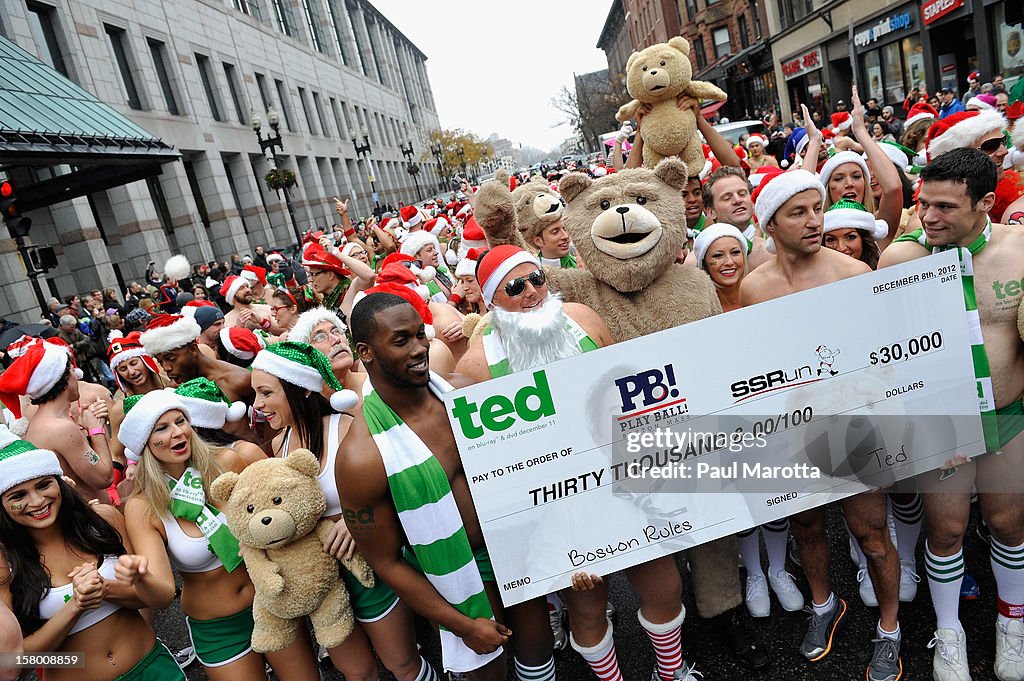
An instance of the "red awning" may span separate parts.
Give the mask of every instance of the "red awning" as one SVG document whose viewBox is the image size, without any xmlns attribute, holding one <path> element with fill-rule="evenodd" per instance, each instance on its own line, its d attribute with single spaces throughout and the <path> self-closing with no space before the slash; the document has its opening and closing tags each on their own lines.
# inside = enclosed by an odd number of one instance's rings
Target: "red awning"
<svg viewBox="0 0 1024 681">
<path fill-rule="evenodd" d="M 726 102 L 722 101 L 718 101 L 711 104 L 700 109 L 702 116 L 710 120 L 713 116 Z"/>
</svg>

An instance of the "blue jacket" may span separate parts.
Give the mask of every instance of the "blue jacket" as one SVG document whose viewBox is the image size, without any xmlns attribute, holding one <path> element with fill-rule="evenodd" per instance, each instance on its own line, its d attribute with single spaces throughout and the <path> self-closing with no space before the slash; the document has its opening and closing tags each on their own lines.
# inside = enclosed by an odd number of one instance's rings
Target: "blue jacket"
<svg viewBox="0 0 1024 681">
<path fill-rule="evenodd" d="M 965 108 L 961 101 L 954 99 L 949 103 L 951 104 L 941 106 L 939 118 L 943 119 L 953 114 L 965 111 Z"/>
</svg>

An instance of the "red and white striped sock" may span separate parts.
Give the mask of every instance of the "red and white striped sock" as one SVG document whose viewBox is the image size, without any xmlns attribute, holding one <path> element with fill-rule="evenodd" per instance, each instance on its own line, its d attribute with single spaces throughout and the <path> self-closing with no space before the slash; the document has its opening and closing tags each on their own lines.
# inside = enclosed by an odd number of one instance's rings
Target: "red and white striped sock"
<svg viewBox="0 0 1024 681">
<path fill-rule="evenodd" d="M 685 618 L 685 607 L 680 603 L 680 614 L 668 623 L 658 624 L 647 621 L 639 610 L 637 614 L 640 623 L 653 644 L 656 656 L 658 675 L 666 681 L 672 681 L 674 672 L 682 666 L 683 660 L 681 644 L 681 626 Z"/>
<path fill-rule="evenodd" d="M 570 644 L 583 658 L 601 681 L 623 681 L 618 662 L 613 636 L 613 626 L 611 621 L 607 619 L 607 628 L 606 633 L 601 641 L 593 647 L 586 648 L 579 645 L 576 641 L 572 632 L 570 632 Z"/>
</svg>

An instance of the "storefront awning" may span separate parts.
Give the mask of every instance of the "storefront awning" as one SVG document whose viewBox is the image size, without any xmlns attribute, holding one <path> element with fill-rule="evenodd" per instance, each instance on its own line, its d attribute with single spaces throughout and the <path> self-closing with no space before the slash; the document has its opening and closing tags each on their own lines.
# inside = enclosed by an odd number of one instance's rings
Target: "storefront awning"
<svg viewBox="0 0 1024 681">
<path fill-rule="evenodd" d="M 18 182 L 19 207 L 30 210 L 159 174 L 161 165 L 181 158 L 177 151 L 13 43 L 0 36 L 0 169 Z M 55 167 L 50 178 L 34 182 L 25 181 L 40 175 L 25 168 Z"/>
<path fill-rule="evenodd" d="M 738 67 L 744 60 L 752 61 L 752 57 L 762 50 L 767 49 L 767 43 L 762 40 L 750 45 L 737 54 L 727 58 L 721 67 L 727 72 Z M 752 67 L 750 72 L 741 75 L 751 75 L 753 72 Z"/>
<path fill-rule="evenodd" d="M 711 120 L 716 112 L 727 102 L 724 101 L 718 101 L 711 104 L 700 109 L 701 114 L 705 119 Z"/>
<path fill-rule="evenodd" d="M 700 70 L 692 75 L 693 80 L 710 80 L 721 79 L 725 77 L 725 71 L 723 67 L 724 63 L 731 58 L 730 55 L 723 55 Z"/>
</svg>

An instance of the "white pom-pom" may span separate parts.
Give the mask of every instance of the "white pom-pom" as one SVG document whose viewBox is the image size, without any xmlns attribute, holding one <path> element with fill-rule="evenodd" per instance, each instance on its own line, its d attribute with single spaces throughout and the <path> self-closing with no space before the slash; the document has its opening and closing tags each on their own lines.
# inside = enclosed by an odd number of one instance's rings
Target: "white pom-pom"
<svg viewBox="0 0 1024 681">
<path fill-rule="evenodd" d="M 453 267 L 457 265 L 459 260 L 458 254 L 450 249 L 445 252 L 445 260 L 447 264 Z"/>
<path fill-rule="evenodd" d="M 346 412 L 351 410 L 358 405 L 359 401 L 358 395 L 353 390 L 343 389 L 332 394 L 330 398 L 330 402 L 332 409 L 336 412 Z"/>
<path fill-rule="evenodd" d="M 248 408 L 246 404 L 237 400 L 228 407 L 225 418 L 227 422 L 236 422 L 242 420 L 247 414 Z"/>
<path fill-rule="evenodd" d="M 780 167 L 784 169 L 789 167 L 790 163 L 787 159 L 783 159 L 780 164 Z"/>
<path fill-rule="evenodd" d="M 435 279 L 436 275 L 436 269 L 432 266 L 425 266 L 427 267 L 419 268 L 413 267 L 412 271 L 422 283 L 426 283 Z"/>
<path fill-rule="evenodd" d="M 433 324 L 425 324 L 424 328 L 426 336 L 428 340 L 432 340 L 436 337 L 436 333 Z"/>
<path fill-rule="evenodd" d="M 141 457 L 133 452 L 133 451 L 125 447 L 124 452 L 125 458 L 129 461 L 137 463 L 141 460 Z"/>
<path fill-rule="evenodd" d="M 164 274 L 168 276 L 171 280 L 176 280 L 188 277 L 191 271 L 191 267 L 187 258 L 182 255 L 175 255 L 168 259 L 164 266 Z"/>
<path fill-rule="evenodd" d="M 19 438 L 24 437 L 27 433 L 30 423 L 28 419 L 24 417 L 22 417 L 12 421 L 9 425 L 10 432 Z"/>
<path fill-rule="evenodd" d="M 421 284 L 412 289 L 426 302 L 430 302 L 431 295 L 428 287 Z"/>
<path fill-rule="evenodd" d="M 84 372 L 79 368 L 75 367 L 73 371 L 77 380 L 83 380 L 84 376 Z"/>
</svg>

